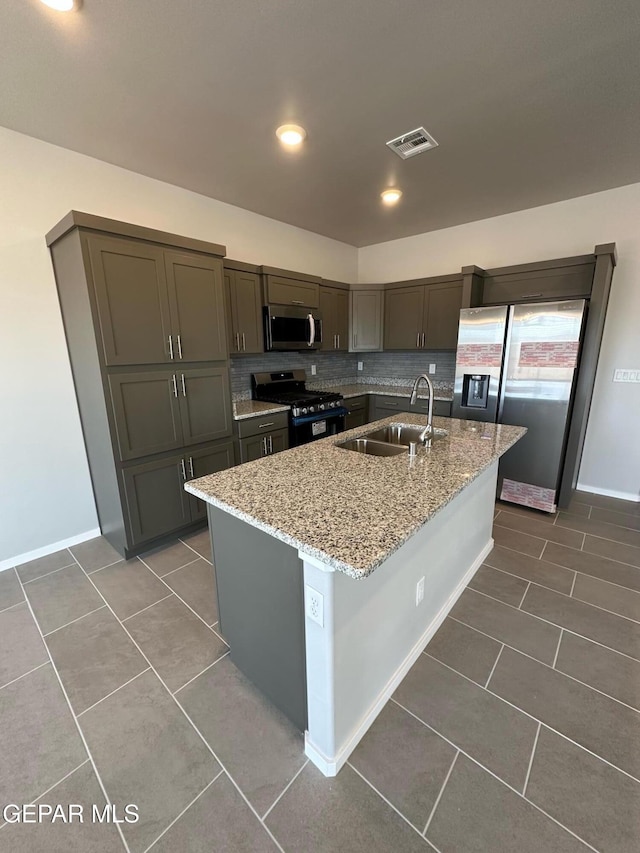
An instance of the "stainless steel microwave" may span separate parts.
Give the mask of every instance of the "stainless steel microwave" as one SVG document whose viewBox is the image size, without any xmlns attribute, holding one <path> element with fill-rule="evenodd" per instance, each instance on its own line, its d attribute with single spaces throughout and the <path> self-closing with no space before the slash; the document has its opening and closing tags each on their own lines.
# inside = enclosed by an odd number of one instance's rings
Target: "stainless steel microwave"
<svg viewBox="0 0 640 853">
<path fill-rule="evenodd" d="M 322 342 L 322 320 L 317 309 L 313 309 L 295 306 L 270 305 L 263 308 L 265 339 L 265 350 L 270 351 L 284 351 L 291 350 L 295 351 L 319 349 Z"/>
</svg>

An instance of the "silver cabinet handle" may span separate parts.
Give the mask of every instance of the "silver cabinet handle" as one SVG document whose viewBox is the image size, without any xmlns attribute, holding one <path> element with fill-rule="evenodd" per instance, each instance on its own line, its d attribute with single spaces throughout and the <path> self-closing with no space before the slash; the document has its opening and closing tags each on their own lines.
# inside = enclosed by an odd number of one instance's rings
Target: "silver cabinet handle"
<svg viewBox="0 0 640 853">
<path fill-rule="evenodd" d="M 337 336 L 338 335 L 334 334 L 333 339 L 333 344 L 335 350 L 337 347 Z"/>
<path fill-rule="evenodd" d="M 177 335 L 177 339 L 178 354 L 180 359 L 184 358 L 183 357 L 182 351 L 181 338 L 180 334 Z"/>
<path fill-rule="evenodd" d="M 420 346 L 420 332 L 417 332 L 416 347 L 419 348 Z"/>
<path fill-rule="evenodd" d="M 299 305 L 303 305 L 305 304 L 304 301 L 291 300 L 292 304 Z"/>
<path fill-rule="evenodd" d="M 421 345 L 423 349 L 425 346 L 425 332 L 422 332 L 422 336 Z"/>
<path fill-rule="evenodd" d="M 185 480 L 185 482 L 187 478 L 186 475 L 186 470 L 185 461 L 183 457 L 181 460 L 181 467 L 183 480 Z"/>
<path fill-rule="evenodd" d="M 172 381 L 174 395 L 177 399 L 178 395 L 176 377 L 175 373 L 172 376 Z"/>
<path fill-rule="evenodd" d="M 272 454 L 273 452 L 273 445 L 272 436 L 270 435 L 268 436 L 269 442 L 269 453 Z"/>
<path fill-rule="evenodd" d="M 169 351 L 170 359 L 174 361 L 174 355 L 173 342 L 172 335 L 169 335 L 168 338 Z"/>
<path fill-rule="evenodd" d="M 192 480 L 194 477 L 194 472 L 193 457 L 189 456 L 189 462 L 190 476 Z"/>
<path fill-rule="evenodd" d="M 184 374 L 181 374 L 181 378 L 182 392 L 184 397 L 186 397 L 185 377 Z"/>
<path fill-rule="evenodd" d="M 267 422 L 265 423 L 259 424 L 258 427 L 260 429 L 269 427 L 275 425 L 275 422 Z"/>
<path fill-rule="evenodd" d="M 245 333 L 243 331 L 242 333 L 242 350 L 245 351 L 246 351 Z"/>
<path fill-rule="evenodd" d="M 522 296 L 523 299 L 538 298 L 543 296 L 543 292 L 538 292 L 540 293 L 536 293 L 526 294 Z"/>
<path fill-rule="evenodd" d="M 236 350 L 239 351 L 240 351 L 240 341 L 239 332 L 237 332 L 235 333 L 236 343 Z"/>
<path fill-rule="evenodd" d="M 354 333 L 354 348 L 357 347 L 357 333 Z"/>
<path fill-rule="evenodd" d="M 310 347 L 312 346 L 315 338 L 315 321 L 312 313 L 309 313 L 307 318 L 309 322 L 310 326 L 310 335 L 308 345 Z"/>
<path fill-rule="evenodd" d="M 263 451 L 262 455 L 265 456 L 267 455 L 267 441 L 266 436 L 263 436 L 262 443 Z"/>
<path fill-rule="evenodd" d="M 340 334 L 338 334 L 337 337 L 338 346 L 337 347 L 339 350 L 340 346 Z"/>
</svg>

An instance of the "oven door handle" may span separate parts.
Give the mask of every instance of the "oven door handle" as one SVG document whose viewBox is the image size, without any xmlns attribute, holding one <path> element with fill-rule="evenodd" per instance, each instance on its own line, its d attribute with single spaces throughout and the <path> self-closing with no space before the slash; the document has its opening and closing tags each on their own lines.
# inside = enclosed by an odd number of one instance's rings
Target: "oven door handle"
<svg viewBox="0 0 640 853">
<path fill-rule="evenodd" d="M 345 407 L 341 406 L 321 412 L 318 412 L 307 415 L 295 417 L 291 419 L 292 426 L 297 426 L 319 420 L 330 420 L 341 417 L 345 417 L 350 411 Z"/>
<path fill-rule="evenodd" d="M 315 340 L 315 321 L 312 313 L 309 313 L 307 318 L 309 322 L 310 326 L 310 335 L 308 345 L 310 347 L 312 346 Z"/>
</svg>

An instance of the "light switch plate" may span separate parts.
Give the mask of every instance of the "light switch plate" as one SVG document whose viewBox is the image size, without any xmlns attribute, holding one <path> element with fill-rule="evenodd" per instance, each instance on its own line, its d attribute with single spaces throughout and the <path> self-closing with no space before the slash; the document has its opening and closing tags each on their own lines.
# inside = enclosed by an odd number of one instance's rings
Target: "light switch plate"
<svg viewBox="0 0 640 853">
<path fill-rule="evenodd" d="M 615 369 L 613 380 L 614 382 L 635 383 L 640 383 L 640 370 L 636 369 Z"/>
</svg>

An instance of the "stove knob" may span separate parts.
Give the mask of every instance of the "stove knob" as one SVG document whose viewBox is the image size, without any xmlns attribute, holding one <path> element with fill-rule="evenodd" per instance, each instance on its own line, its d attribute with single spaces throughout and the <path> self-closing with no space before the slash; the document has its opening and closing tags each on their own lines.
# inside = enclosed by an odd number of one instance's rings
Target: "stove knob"
<svg viewBox="0 0 640 853">
<path fill-rule="evenodd" d="M 302 414 L 305 415 L 308 413 L 308 409 L 305 407 L 304 406 L 301 410 Z"/>
<path fill-rule="evenodd" d="M 320 404 L 319 406 L 319 410 L 322 411 L 326 410 L 325 409 L 325 404 Z"/>
</svg>

